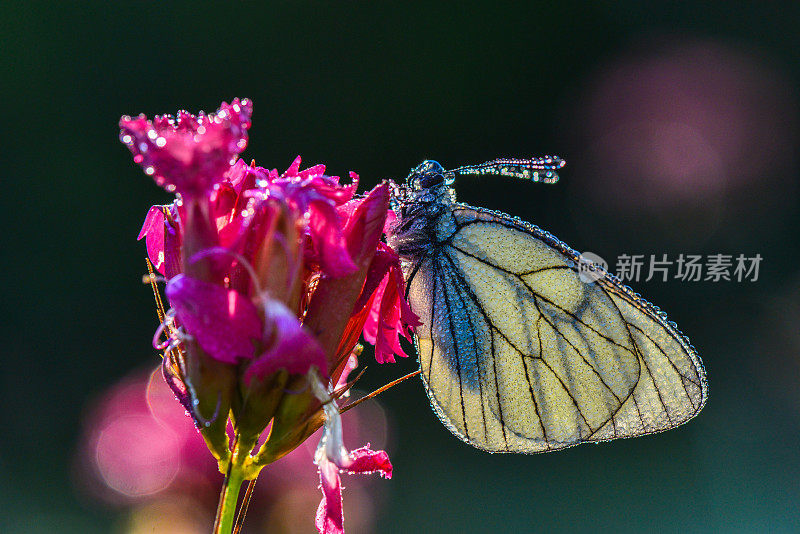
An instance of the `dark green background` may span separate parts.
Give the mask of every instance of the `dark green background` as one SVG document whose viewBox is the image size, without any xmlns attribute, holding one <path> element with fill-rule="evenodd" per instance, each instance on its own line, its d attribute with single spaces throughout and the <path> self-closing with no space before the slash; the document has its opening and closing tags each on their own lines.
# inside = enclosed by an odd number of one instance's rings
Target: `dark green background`
<svg viewBox="0 0 800 534">
<path fill-rule="evenodd" d="M 658 531 L 663 532 L 787 532 L 800 530 L 800 385 L 798 281 L 796 136 L 783 139 L 792 155 L 785 167 L 724 198 L 725 217 L 709 231 L 693 217 L 703 206 L 648 212 L 649 208 L 611 209 L 576 189 L 596 172 L 579 135 L 581 97 L 604 66 L 654 39 L 674 43 L 698 39 L 752 52 L 782 78 L 790 94 L 782 131 L 794 132 L 800 53 L 799 8 L 757 2 L 656 3 L 624 2 L 487 3 L 342 5 L 284 2 L 211 7 L 195 3 L 146 4 L 88 3 L 78 5 L 6 4 L 0 10 L 0 85 L 2 89 L 2 366 L 0 393 L 0 532 L 108 532 L 115 523 L 115 513 L 76 495 L 70 473 L 81 417 L 90 398 L 130 371 L 156 361 L 150 342 L 154 326 L 151 295 L 140 283 L 145 247 L 134 240 L 148 206 L 169 199 L 141 173 L 117 139 L 119 115 L 215 108 L 221 100 L 244 95 L 256 102 L 248 156 L 269 167 L 285 168 L 297 153 L 308 163 L 325 162 L 334 175 L 356 170 L 367 187 L 386 177 L 402 178 L 420 160 L 432 157 L 451 167 L 504 155 L 560 154 L 570 163 L 557 187 L 498 179 L 461 179 L 460 199 L 506 211 L 537 223 L 576 247 L 613 258 L 622 253 L 760 254 L 765 258 L 758 283 L 640 283 L 634 287 L 668 311 L 695 343 L 707 366 L 711 397 L 702 415 L 686 426 L 665 434 L 536 456 L 491 456 L 469 448 L 451 436 L 434 418 L 419 382 L 408 382 L 383 396 L 394 424 L 394 480 L 385 483 L 389 498 L 376 526 L 378 532 Z M 413 370 L 414 360 L 391 366 L 369 365 L 365 387 Z M 762 122 L 764 136 L 776 126 Z"/>
</svg>

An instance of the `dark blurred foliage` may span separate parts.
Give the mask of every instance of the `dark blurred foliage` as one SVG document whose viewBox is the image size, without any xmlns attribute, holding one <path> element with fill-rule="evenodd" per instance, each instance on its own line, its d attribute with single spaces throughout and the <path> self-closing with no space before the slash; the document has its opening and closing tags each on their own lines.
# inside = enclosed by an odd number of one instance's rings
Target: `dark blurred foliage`
<svg viewBox="0 0 800 534">
<path fill-rule="evenodd" d="M 579 250 L 590 250 L 612 261 L 620 254 L 761 254 L 764 259 L 758 282 L 641 282 L 634 287 L 668 311 L 699 349 L 708 369 L 711 399 L 699 418 L 666 434 L 536 456 L 491 456 L 465 446 L 438 424 L 417 381 L 404 384 L 382 396 L 394 424 L 394 476 L 376 526 L 377 532 L 644 531 L 677 532 L 798 531 L 800 489 L 800 374 L 797 126 L 800 9 L 797 3 L 723 2 L 626 2 L 468 3 L 325 4 L 294 2 L 210 6 L 197 3 L 6 3 L 0 19 L 0 83 L 5 111 L 0 148 L 3 176 L 3 370 L 0 376 L 0 531 L 9 532 L 107 532 L 124 528 L 118 512 L 80 492 L 71 474 L 83 417 L 103 390 L 133 370 L 155 365 L 158 357 L 149 344 L 156 323 L 149 289 L 140 284 L 145 252 L 135 238 L 148 206 L 169 199 L 141 173 L 117 139 L 119 115 L 215 109 L 220 101 L 246 95 L 256 103 L 248 157 L 267 167 L 285 168 L 298 153 L 309 163 L 325 162 L 334 175 L 356 170 L 368 188 L 383 178 L 401 178 L 419 161 L 431 157 L 450 167 L 508 155 L 560 154 L 569 164 L 555 187 L 497 178 L 462 178 L 457 186 L 461 200 L 509 212 L 547 228 Z M 371 364 L 360 387 L 367 390 L 415 368 L 414 359 L 393 365 Z M 311 531 L 313 517 L 297 517 Z"/>
</svg>

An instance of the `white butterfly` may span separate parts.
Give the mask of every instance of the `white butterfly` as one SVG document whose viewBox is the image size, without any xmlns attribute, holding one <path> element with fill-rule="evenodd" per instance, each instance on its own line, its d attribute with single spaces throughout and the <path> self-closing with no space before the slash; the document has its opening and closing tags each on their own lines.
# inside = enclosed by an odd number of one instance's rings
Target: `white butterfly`
<svg viewBox="0 0 800 534">
<path fill-rule="evenodd" d="M 498 174 L 554 183 L 564 162 L 555 156 L 530 160 L 504 159 L 446 172 L 436 161 L 425 161 L 410 173 L 405 186 L 396 186 L 393 203 L 399 218 L 389 241 L 402 257 L 409 301 L 423 324 L 416 330 L 416 346 L 423 380 L 432 405 L 439 418 L 455 435 L 475 447 L 491 452 L 542 452 L 556 450 L 582 443 L 637 436 L 667 430 L 688 421 L 702 409 L 708 395 L 704 368 L 693 346 L 659 310 L 598 266 L 589 280 L 579 277 L 579 254 L 542 229 L 502 213 L 457 203 L 451 186 L 457 174 Z"/>
</svg>

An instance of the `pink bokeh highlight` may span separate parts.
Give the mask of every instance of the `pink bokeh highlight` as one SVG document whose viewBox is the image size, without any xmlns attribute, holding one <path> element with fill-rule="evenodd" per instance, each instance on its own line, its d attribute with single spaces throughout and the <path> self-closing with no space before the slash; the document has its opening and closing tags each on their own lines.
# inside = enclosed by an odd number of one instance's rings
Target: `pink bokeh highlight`
<svg viewBox="0 0 800 534">
<path fill-rule="evenodd" d="M 223 478 L 191 419 L 162 378 L 160 371 L 132 373 L 109 388 L 98 397 L 84 420 L 84 432 L 76 457 L 76 483 L 94 500 L 111 505 L 126 512 L 130 532 L 162 527 L 150 517 L 152 510 L 168 509 L 171 523 L 182 532 L 207 532 L 213 519 L 210 515 L 216 505 L 218 488 Z M 266 467 L 259 476 L 243 532 L 304 532 L 313 530 L 313 519 L 320 500 L 318 471 L 313 462 L 320 431 L 278 462 Z M 355 532 L 373 531 L 377 511 L 384 499 L 384 489 L 377 480 L 367 477 L 351 477 L 347 482 L 345 505 L 348 526 Z M 343 415 L 343 422 L 347 445 L 355 447 L 369 440 L 375 447 L 384 448 L 389 440 L 389 428 L 385 413 L 376 401 L 372 400 Z"/>
<path fill-rule="evenodd" d="M 780 181 L 796 163 L 795 145 L 797 134 L 796 92 L 779 66 L 753 50 L 716 41 L 677 37 L 641 43 L 603 65 L 588 79 L 572 115 L 568 134 L 574 146 L 586 151 L 579 159 L 573 178 L 577 189 L 610 208 L 631 211 L 715 204 L 731 197 L 746 196 L 753 185 L 762 191 L 769 182 Z"/>
</svg>

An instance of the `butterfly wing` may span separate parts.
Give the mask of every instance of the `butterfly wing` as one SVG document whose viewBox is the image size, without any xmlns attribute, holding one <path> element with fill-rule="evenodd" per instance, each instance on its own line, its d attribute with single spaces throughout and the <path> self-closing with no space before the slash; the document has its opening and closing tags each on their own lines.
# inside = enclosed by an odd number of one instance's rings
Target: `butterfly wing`
<svg viewBox="0 0 800 534">
<path fill-rule="evenodd" d="M 687 339 L 658 310 L 608 274 L 591 284 L 578 278 L 578 254 L 551 235 L 534 226 L 496 212 L 456 204 L 436 220 L 437 241 L 426 254 L 407 265 L 408 299 L 423 323 L 417 330 L 417 349 L 423 378 L 432 406 L 444 424 L 458 437 L 478 448 L 493 452 L 541 452 L 561 449 L 584 442 L 594 442 L 664 431 L 686 422 L 700 411 L 708 394 L 703 365 Z"/>
</svg>

